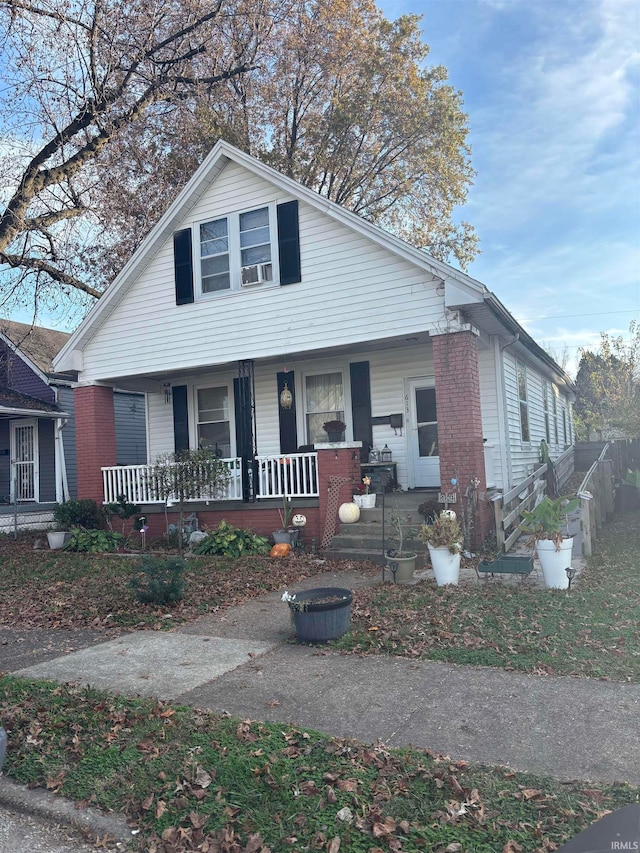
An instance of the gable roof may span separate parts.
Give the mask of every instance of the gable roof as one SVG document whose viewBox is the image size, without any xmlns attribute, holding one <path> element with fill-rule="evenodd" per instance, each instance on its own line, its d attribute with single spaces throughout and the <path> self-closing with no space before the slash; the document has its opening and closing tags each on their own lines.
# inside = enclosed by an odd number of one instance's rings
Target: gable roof
<svg viewBox="0 0 640 853">
<path fill-rule="evenodd" d="M 41 374 L 48 374 L 52 372 L 52 363 L 54 358 L 71 337 L 69 333 L 4 319 L 0 319 L 0 333 L 18 354 L 26 357 Z"/>
<path fill-rule="evenodd" d="M 174 201 L 87 316 L 60 352 L 54 363 L 57 369 L 70 369 L 73 359 L 66 359 L 74 350 L 81 349 L 96 328 L 104 322 L 121 297 L 133 283 L 141 270 L 165 241 L 174 233 L 229 161 L 235 162 L 295 198 L 308 204 L 430 273 L 435 281 L 454 280 L 469 301 L 481 301 L 487 289 L 481 282 L 416 248 L 314 191 L 270 167 L 248 154 L 223 141 L 219 140 Z"/>
<path fill-rule="evenodd" d="M 68 413 L 64 412 L 55 404 L 46 402 L 40 399 L 6 388 L 0 388 L 0 417 L 4 416 L 27 415 L 38 417 L 48 416 L 69 417 Z"/>
<path fill-rule="evenodd" d="M 54 359 L 54 367 L 60 371 L 78 369 L 74 351 L 81 350 L 97 328 L 101 326 L 143 269 L 160 247 L 182 224 L 229 161 L 234 162 L 292 196 L 338 221 L 403 259 L 423 269 L 445 287 L 445 304 L 451 308 L 463 308 L 471 320 L 492 314 L 506 334 L 517 334 L 522 346 L 545 364 L 569 387 L 573 387 L 571 380 L 557 364 L 531 337 L 483 283 L 418 249 L 325 197 L 271 168 L 254 157 L 220 139 L 171 205 L 126 264 L 102 297 L 97 302 Z"/>
</svg>

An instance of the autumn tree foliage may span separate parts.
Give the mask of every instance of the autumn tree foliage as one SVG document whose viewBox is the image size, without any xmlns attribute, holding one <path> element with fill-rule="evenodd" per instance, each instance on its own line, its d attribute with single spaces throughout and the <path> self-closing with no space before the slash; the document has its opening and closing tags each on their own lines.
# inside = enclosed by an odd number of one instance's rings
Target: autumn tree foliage
<svg viewBox="0 0 640 853">
<path fill-rule="evenodd" d="M 593 438 L 640 438 L 640 324 L 633 321 L 630 325 L 628 342 L 622 337 L 602 333 L 598 352 L 582 350 L 576 381 L 577 396 L 574 409 L 578 434 L 584 441 Z"/>
<path fill-rule="evenodd" d="M 419 17 L 410 15 L 388 22 L 370 0 L 265 0 L 261 3 L 192 0 L 149 7 L 140 0 L 87 0 L 78 7 L 48 0 L 41 3 L 1 0 L 3 44 L 11 60 L 5 72 L 5 91 L 11 93 L 7 154 L 0 154 L 3 184 L 12 190 L 0 222 L 0 263 L 16 272 L 14 294 L 23 296 L 25 277 L 37 280 L 40 295 L 80 294 L 98 298 L 219 137 L 223 138 L 311 188 L 437 256 L 465 267 L 478 251 L 471 225 L 455 222 L 455 209 L 464 202 L 473 177 L 461 96 L 449 83 L 444 67 L 427 65 L 429 49 L 421 38 Z"/>
<path fill-rule="evenodd" d="M 221 0 L 188 0 L 148 3 L 144 0 L 87 0 L 77 3 L 53 0 L 0 0 L 0 45 L 3 53 L 2 88 L 0 178 L 4 194 L 0 218 L 0 258 L 4 303 L 11 295 L 22 297 L 26 280 L 35 289 L 36 301 L 75 292 L 94 299 L 100 296 L 106 283 L 92 276 L 93 246 L 101 247 L 103 232 L 111 227 L 99 215 L 104 195 L 103 168 L 111 147 L 118 147 L 128 130 L 198 94 L 205 95 L 222 82 L 254 68 L 256 51 L 264 31 L 274 20 L 262 3 Z"/>
</svg>

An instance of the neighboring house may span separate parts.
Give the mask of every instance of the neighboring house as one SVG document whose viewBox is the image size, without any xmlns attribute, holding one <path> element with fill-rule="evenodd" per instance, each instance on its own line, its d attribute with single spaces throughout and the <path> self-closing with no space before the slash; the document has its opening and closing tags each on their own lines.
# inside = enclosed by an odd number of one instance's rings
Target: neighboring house
<svg viewBox="0 0 640 853">
<path fill-rule="evenodd" d="M 206 445 L 228 460 L 233 474 L 224 508 L 237 519 L 261 528 L 259 510 L 285 491 L 304 507 L 315 536 L 332 527 L 338 501 L 351 498 L 351 478 L 358 479 L 371 447 L 390 450 L 401 489 L 449 489 L 453 477 L 464 487 L 477 477 L 481 496 L 516 485 L 539 465 L 540 443 L 544 438 L 554 460 L 573 445 L 571 406 L 575 389 L 564 372 L 481 283 L 387 233 L 223 142 L 218 144 L 54 361 L 57 370 L 78 371 L 77 418 L 86 436 L 97 436 L 80 457 L 79 494 L 105 500 L 125 484 L 131 499 L 152 506 L 159 501 L 142 469 L 117 471 L 111 387 L 146 393 L 149 461 L 166 452 Z M 329 445 L 321 424 L 336 418 L 347 423 L 343 442 Z M 477 526 L 482 534 L 491 522 L 486 510 Z M 196 507 L 206 520 L 211 503 Z"/>
<path fill-rule="evenodd" d="M 77 495 L 76 445 L 73 389 L 78 378 L 75 372 L 54 373 L 51 364 L 53 358 L 70 337 L 67 333 L 7 320 L 0 320 L 0 531 L 13 526 L 14 507 L 18 505 L 20 512 L 19 526 L 37 527 L 50 522 L 53 504 Z M 144 399 L 142 395 L 118 392 L 115 396 L 117 416 L 117 459 L 122 464 L 134 464 L 146 461 L 146 435 Z"/>
</svg>

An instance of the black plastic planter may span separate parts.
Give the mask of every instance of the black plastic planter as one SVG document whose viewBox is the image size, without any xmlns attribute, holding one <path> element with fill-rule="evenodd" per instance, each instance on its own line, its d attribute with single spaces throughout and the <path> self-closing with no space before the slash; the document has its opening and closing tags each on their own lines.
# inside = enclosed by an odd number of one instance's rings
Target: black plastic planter
<svg viewBox="0 0 640 853">
<path fill-rule="evenodd" d="M 351 612 L 352 594 L 350 590 L 342 588 L 317 588 L 295 593 L 293 600 L 289 602 L 293 617 L 298 640 L 311 643 L 328 641 L 339 638 L 349 630 Z"/>
</svg>

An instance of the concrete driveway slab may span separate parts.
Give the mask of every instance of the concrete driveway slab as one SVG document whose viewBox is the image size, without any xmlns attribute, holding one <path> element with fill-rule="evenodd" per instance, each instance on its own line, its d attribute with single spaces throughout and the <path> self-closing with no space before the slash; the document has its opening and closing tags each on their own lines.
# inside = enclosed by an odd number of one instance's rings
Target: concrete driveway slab
<svg viewBox="0 0 640 853">
<path fill-rule="evenodd" d="M 67 682 L 71 681 L 132 696 L 138 695 L 170 700 L 247 662 L 251 657 L 264 654 L 275 645 L 268 642 L 153 632 L 139 632 L 19 670 L 14 674 L 32 678 Z"/>
</svg>

